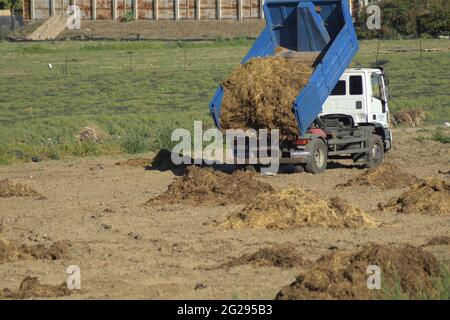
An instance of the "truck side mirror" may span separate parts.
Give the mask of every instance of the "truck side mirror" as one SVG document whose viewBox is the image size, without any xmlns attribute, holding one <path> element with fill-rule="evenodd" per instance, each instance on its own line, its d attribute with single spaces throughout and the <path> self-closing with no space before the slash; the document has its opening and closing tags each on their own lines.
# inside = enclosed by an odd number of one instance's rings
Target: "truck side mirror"
<svg viewBox="0 0 450 320">
<path fill-rule="evenodd" d="M 383 87 L 382 98 L 383 102 L 387 103 L 388 102 L 392 99 L 391 98 L 390 92 L 388 87 L 389 83 L 388 79 L 384 74 L 383 77 Z"/>
<path fill-rule="evenodd" d="M 391 98 L 389 90 L 385 85 L 382 98 L 383 102 L 387 103 L 388 102 L 392 99 Z"/>
</svg>

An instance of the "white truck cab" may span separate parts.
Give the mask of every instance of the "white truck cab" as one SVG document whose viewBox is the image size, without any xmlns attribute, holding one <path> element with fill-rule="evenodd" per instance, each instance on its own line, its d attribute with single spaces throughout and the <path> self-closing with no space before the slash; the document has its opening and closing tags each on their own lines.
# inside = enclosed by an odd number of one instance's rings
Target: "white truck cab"
<svg viewBox="0 0 450 320">
<path fill-rule="evenodd" d="M 320 116 L 336 114 L 344 114 L 352 117 L 355 125 L 362 125 L 373 124 L 380 131 L 384 131 L 380 135 L 385 137 L 385 149 L 388 150 L 392 147 L 392 135 L 389 129 L 389 108 L 388 103 L 389 93 L 385 76 L 381 68 L 347 68 L 336 86 L 324 104 Z"/>
<path fill-rule="evenodd" d="M 381 69 L 356 68 L 346 69 L 338 83 L 324 104 L 322 113 L 319 115 L 338 114 L 344 114 L 352 116 L 355 124 L 372 123 L 381 125 L 385 128 L 389 128 L 389 109 L 387 99 L 388 95 L 387 88 L 383 73 Z"/>
</svg>

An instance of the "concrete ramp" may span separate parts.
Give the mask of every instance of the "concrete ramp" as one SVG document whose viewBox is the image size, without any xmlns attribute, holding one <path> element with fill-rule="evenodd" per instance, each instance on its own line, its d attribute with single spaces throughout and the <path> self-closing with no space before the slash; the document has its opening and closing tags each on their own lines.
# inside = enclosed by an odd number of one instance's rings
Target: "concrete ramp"
<svg viewBox="0 0 450 320">
<path fill-rule="evenodd" d="M 28 40 L 37 40 L 35 41 L 44 40 L 53 40 L 65 30 L 67 18 L 64 16 L 54 16 L 46 21 L 33 32 L 29 35 L 27 37 Z"/>
</svg>

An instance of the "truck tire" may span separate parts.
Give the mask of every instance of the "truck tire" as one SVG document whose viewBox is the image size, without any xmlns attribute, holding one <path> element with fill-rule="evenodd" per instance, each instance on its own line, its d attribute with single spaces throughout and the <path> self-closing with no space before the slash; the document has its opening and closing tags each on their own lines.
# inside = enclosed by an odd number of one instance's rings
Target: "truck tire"
<svg viewBox="0 0 450 320">
<path fill-rule="evenodd" d="M 384 159 L 384 144 L 380 136 L 376 135 L 373 135 L 370 139 L 368 144 L 369 150 L 368 158 L 366 163 L 366 167 L 369 168 L 373 168 L 378 166 L 381 165 Z"/>
<path fill-rule="evenodd" d="M 316 139 L 311 141 L 310 145 L 308 147 L 311 153 L 310 160 L 305 166 L 305 171 L 309 173 L 316 174 L 322 173 L 326 170 L 327 164 L 327 149 L 325 144 L 322 139 Z"/>
</svg>

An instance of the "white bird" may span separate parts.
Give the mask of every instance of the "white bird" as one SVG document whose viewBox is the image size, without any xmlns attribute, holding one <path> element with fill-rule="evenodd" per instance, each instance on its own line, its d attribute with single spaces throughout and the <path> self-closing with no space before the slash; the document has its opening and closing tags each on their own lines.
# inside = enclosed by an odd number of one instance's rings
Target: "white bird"
<svg viewBox="0 0 450 320">
<path fill-rule="evenodd" d="M 49 70 L 50 69 L 54 68 L 53 67 L 51 63 L 48 63 Z"/>
<path fill-rule="evenodd" d="M 450 127 L 450 122 L 444 122 L 444 126 L 446 127 Z"/>
</svg>

